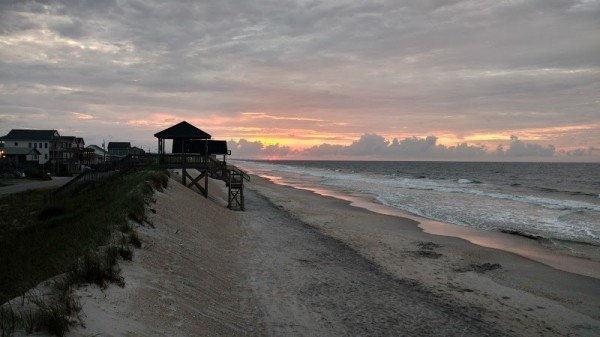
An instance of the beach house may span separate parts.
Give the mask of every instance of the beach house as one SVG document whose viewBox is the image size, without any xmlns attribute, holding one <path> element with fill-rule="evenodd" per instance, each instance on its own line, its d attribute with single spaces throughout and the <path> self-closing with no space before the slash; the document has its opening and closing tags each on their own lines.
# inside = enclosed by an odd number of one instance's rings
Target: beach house
<svg viewBox="0 0 600 337">
<path fill-rule="evenodd" d="M 0 144 L 4 156 L 17 168 L 25 168 L 41 170 L 48 173 L 59 174 L 71 174 L 75 168 L 80 157 L 79 150 L 84 142 L 83 138 L 73 137 L 65 137 L 60 135 L 57 130 L 12 129 L 7 135 L 0 137 Z"/>
<path fill-rule="evenodd" d="M 107 147 L 111 162 L 112 161 L 116 161 L 121 159 L 129 155 L 137 155 L 144 154 L 145 151 L 137 147 L 132 147 L 130 142 L 109 142 Z"/>
<path fill-rule="evenodd" d="M 110 158 L 110 154 L 106 150 L 101 147 L 93 144 L 86 147 L 85 157 L 84 162 L 85 165 L 96 165 L 101 164 L 107 162 Z"/>
</svg>

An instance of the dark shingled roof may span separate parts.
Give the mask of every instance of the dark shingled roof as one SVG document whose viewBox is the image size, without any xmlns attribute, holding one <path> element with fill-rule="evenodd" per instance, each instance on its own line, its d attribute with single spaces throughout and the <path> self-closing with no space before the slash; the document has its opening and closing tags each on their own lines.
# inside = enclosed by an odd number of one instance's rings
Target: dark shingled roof
<svg viewBox="0 0 600 337">
<path fill-rule="evenodd" d="M 18 129 L 13 129 L 5 136 L 0 138 L 0 140 L 50 140 L 55 139 L 59 137 L 56 130 L 40 130 Z"/>
<path fill-rule="evenodd" d="M 167 139 L 178 139 L 176 138 L 185 139 L 211 139 L 211 135 L 199 129 L 185 121 L 182 122 L 157 133 L 154 135 L 156 138 Z"/>
<path fill-rule="evenodd" d="M 208 149 L 209 155 L 228 155 L 227 142 L 220 140 L 208 140 Z M 205 140 L 188 140 L 185 142 L 186 146 L 186 152 L 191 154 L 196 153 L 203 155 L 205 154 Z M 173 142 L 172 153 L 183 153 L 183 139 L 175 139 Z"/>
<path fill-rule="evenodd" d="M 75 142 L 76 138 L 77 137 L 71 136 L 62 136 L 61 135 L 60 140 L 71 142 Z"/>
<path fill-rule="evenodd" d="M 130 142 L 109 142 L 107 148 L 108 150 L 115 149 L 127 149 L 131 148 L 131 146 Z"/>
</svg>

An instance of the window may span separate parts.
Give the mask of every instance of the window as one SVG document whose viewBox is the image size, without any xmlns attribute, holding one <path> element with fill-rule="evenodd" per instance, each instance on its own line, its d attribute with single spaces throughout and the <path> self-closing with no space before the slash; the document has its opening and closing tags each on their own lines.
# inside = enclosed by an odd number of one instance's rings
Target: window
<svg viewBox="0 0 600 337">
<path fill-rule="evenodd" d="M 34 143 L 34 148 L 37 148 L 37 143 Z M 31 146 L 30 145 L 30 147 L 31 147 Z"/>
<path fill-rule="evenodd" d="M 45 154 L 44 157 L 44 159 L 48 159 L 48 154 Z"/>
<path fill-rule="evenodd" d="M 16 148 L 18 146 L 18 142 L 15 142 L 14 145 Z"/>
<path fill-rule="evenodd" d="M 32 148 L 32 144 L 31 141 L 28 145 L 29 148 Z"/>
<path fill-rule="evenodd" d="M 48 143 L 44 143 L 45 147 L 44 145 L 44 148 L 48 148 Z"/>
<path fill-rule="evenodd" d="M 40 141 L 39 146 L 39 148 L 42 148 L 42 143 Z"/>
</svg>

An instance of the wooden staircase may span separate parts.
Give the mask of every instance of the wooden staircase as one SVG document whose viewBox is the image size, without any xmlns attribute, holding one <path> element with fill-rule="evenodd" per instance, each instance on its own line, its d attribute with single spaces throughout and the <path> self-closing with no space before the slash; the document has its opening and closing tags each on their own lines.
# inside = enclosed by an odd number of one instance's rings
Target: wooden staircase
<svg viewBox="0 0 600 337">
<path fill-rule="evenodd" d="M 249 181 L 250 177 L 246 173 L 234 166 L 229 166 L 227 172 L 227 178 L 226 183 L 228 187 L 228 208 L 235 210 L 245 210 L 244 197 L 244 180 Z"/>
</svg>

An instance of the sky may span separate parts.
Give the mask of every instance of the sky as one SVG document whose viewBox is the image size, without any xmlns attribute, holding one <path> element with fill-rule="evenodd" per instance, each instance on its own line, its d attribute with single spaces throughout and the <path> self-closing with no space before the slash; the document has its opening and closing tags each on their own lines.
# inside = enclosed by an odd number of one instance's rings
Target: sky
<svg viewBox="0 0 600 337">
<path fill-rule="evenodd" d="M 579 161 L 600 162 L 600 0 L 421 0 L 417 1 L 341 0 L 318 1 L 288 0 L 148 1 L 144 0 L 0 1 L 0 134 L 5 135 L 12 129 L 56 129 L 62 135 L 83 137 L 88 145 L 123 140 L 154 152 L 158 143 L 153 134 L 184 120 L 220 139 L 227 140 L 235 158 L 286 159 Z"/>
</svg>

